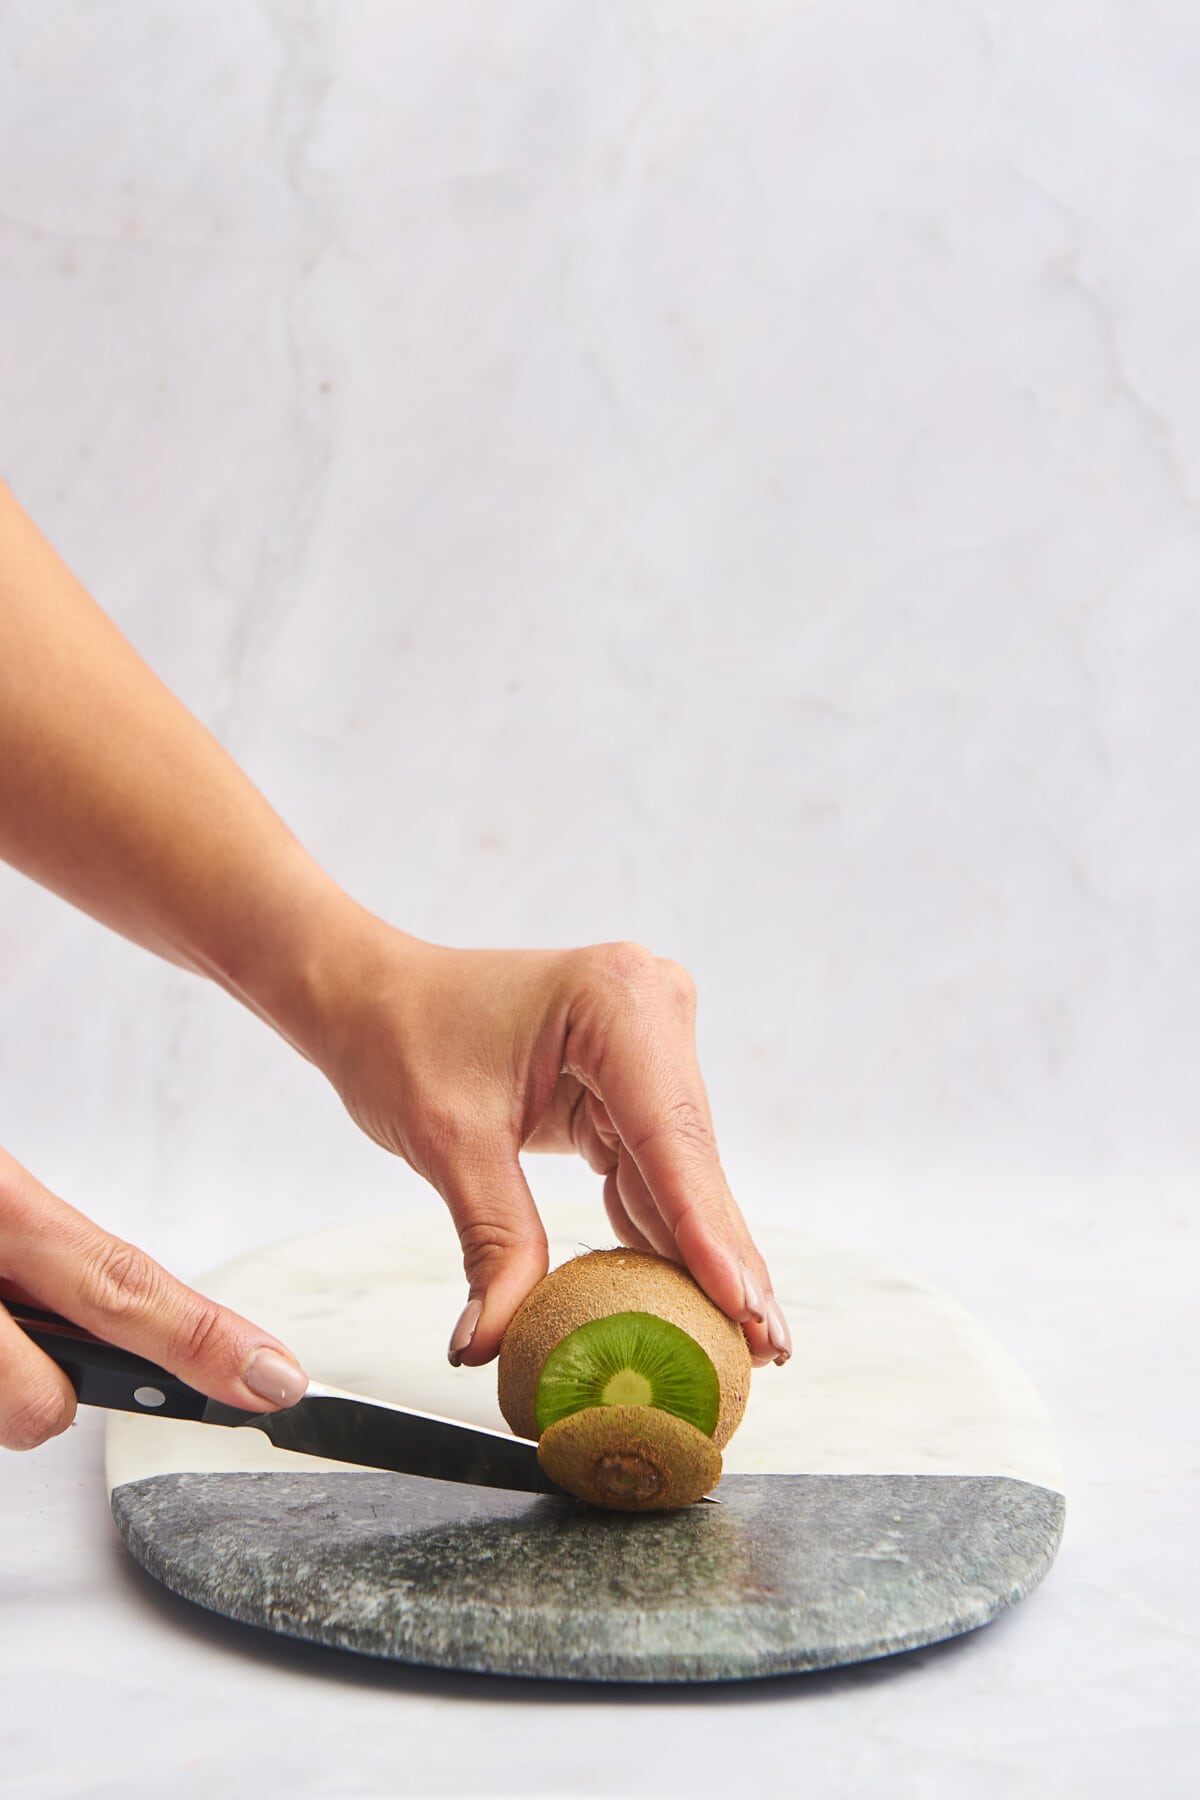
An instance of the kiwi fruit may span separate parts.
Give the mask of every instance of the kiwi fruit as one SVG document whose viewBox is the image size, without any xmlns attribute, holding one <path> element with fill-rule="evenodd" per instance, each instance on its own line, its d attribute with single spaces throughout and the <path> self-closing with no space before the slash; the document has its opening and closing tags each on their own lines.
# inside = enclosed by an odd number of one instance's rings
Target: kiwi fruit
<svg viewBox="0 0 1200 1800">
<path fill-rule="evenodd" d="M 622 1511 L 664 1511 L 689 1505 L 715 1486 L 721 1475 L 722 1459 L 711 1438 L 681 1417 L 648 1405 L 603 1405 L 585 1408 L 559 1419 L 544 1432 L 538 1444 L 538 1460 L 552 1479 L 571 1492 L 599 1506 Z"/>
<path fill-rule="evenodd" d="M 539 1455 L 553 1479 L 593 1503 L 637 1511 L 687 1505 L 720 1478 L 721 1451 L 742 1417 L 748 1396 L 751 1362 L 741 1329 L 723 1314 L 679 1265 L 651 1253 L 615 1248 L 585 1253 L 549 1273 L 519 1308 L 502 1341 L 499 1362 L 499 1405 L 517 1435 L 539 1439 Z"/>
</svg>

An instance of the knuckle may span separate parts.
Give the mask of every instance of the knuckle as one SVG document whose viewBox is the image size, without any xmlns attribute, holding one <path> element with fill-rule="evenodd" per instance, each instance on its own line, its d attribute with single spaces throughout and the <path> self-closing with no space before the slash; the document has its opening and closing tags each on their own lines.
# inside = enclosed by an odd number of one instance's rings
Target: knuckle
<svg viewBox="0 0 1200 1800">
<path fill-rule="evenodd" d="M 690 1097 L 681 1096 L 668 1103 L 654 1123 L 644 1132 L 636 1145 L 629 1145 L 635 1158 L 651 1141 L 665 1139 L 677 1147 L 681 1144 L 707 1154 L 716 1148 L 713 1129 L 706 1109 Z"/>
<path fill-rule="evenodd" d="M 622 941 L 596 947 L 593 953 L 602 978 L 607 984 L 637 993 L 645 989 L 655 981 L 659 964 L 653 953 L 641 944 L 633 941 Z"/>
<path fill-rule="evenodd" d="M 685 1011 L 692 1011 L 695 1007 L 697 996 L 695 983 L 690 973 L 683 965 L 668 959 L 660 963 L 660 975 L 667 992 Z"/>
<path fill-rule="evenodd" d="M 15 1450 L 31 1450 L 65 1431 L 73 1420 L 75 1408 L 58 1388 L 40 1386 L 23 1398 L 4 1423 L 3 1436 L 8 1447 Z"/>
<path fill-rule="evenodd" d="M 85 1262 L 82 1287 L 82 1297 L 86 1305 L 109 1320 L 120 1322 L 143 1313 L 152 1307 L 161 1282 L 161 1272 L 151 1258 L 137 1247 L 120 1240 L 105 1238 Z"/>
<path fill-rule="evenodd" d="M 200 1365 L 223 1359 L 229 1343 L 224 1311 L 213 1302 L 197 1299 L 189 1305 L 176 1330 L 170 1335 L 169 1352 L 172 1359 L 180 1365 Z"/>
<path fill-rule="evenodd" d="M 681 1098 L 673 1102 L 669 1110 L 670 1128 L 676 1136 L 707 1149 L 711 1148 L 714 1141 L 712 1125 L 706 1109 L 690 1098 Z"/>
<path fill-rule="evenodd" d="M 546 1260 L 547 1248 L 545 1235 L 490 1220 L 473 1220 L 461 1226 L 459 1232 L 464 1268 L 469 1281 L 486 1280 L 494 1270 L 508 1260 L 514 1252 L 533 1250 L 541 1259 Z"/>
</svg>

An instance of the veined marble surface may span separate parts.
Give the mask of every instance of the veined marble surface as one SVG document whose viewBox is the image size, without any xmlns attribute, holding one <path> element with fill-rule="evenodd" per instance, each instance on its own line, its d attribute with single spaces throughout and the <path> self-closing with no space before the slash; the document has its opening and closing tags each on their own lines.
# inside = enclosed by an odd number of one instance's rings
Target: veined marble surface
<svg viewBox="0 0 1200 1800">
<path fill-rule="evenodd" d="M 949 1296 L 885 1263 L 776 1225 L 761 1237 L 781 1303 L 792 1324 L 796 1356 L 788 1368 L 755 1371 L 746 1413 L 723 1457 L 725 1473 L 884 1473 L 1011 1477 L 1062 1492 L 1067 1484 L 1052 1427 L 1028 1379 L 993 1335 Z M 459 1288 L 439 1224 L 426 1211 L 339 1227 L 252 1253 L 200 1279 L 203 1290 L 250 1317 L 266 1319 L 316 1381 L 501 1431 L 509 1430 L 497 1403 L 495 1369 L 451 1369 L 443 1353 L 444 1321 L 453 1311 Z M 178 1471 L 328 1469 L 329 1463 L 277 1449 L 259 1432 L 117 1413 L 108 1421 L 108 1486 Z M 557 1213 L 552 1263 L 613 1240 L 596 1234 L 594 1213 L 576 1209 Z"/>
<path fill-rule="evenodd" d="M 439 4 L 9 0 L 0 16 L 0 472 L 145 654 L 244 762 L 313 850 L 354 893 L 411 929 L 448 942 L 533 944 L 634 936 L 690 964 L 701 988 L 701 1049 L 729 1173 L 752 1221 L 785 1221 L 921 1272 L 987 1322 L 1032 1376 L 1062 1436 L 1073 1508 L 1062 1557 L 1032 1609 L 940 1653 L 725 1702 L 563 1696 L 346 1668 L 342 1659 L 265 1652 L 200 1619 L 183 1624 L 127 1567 L 99 1493 L 100 1422 L 0 1471 L 0 1790 L 29 1795 L 715 1795 L 754 1781 L 827 1793 L 1028 1800 L 1191 1794 L 1200 1745 L 1196 1252 L 1200 1039 L 1200 713 L 1200 369 L 1194 319 L 1200 252 L 1200 14 L 1185 0 L 454 0 Z M 271 1240 L 420 1200 L 421 1184 L 355 1134 L 314 1074 L 227 1002 L 0 871 L 0 1136 L 69 1199 L 189 1275 Z M 547 1213 L 598 1200 L 586 1171 L 545 1162 L 532 1172 Z"/>
</svg>

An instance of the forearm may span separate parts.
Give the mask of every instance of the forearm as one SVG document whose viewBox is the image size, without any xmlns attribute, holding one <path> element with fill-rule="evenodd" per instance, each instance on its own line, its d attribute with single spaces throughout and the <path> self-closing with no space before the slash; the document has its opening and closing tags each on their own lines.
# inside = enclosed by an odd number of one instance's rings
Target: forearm
<svg viewBox="0 0 1200 1800">
<path fill-rule="evenodd" d="M 785 1360 L 791 1348 L 767 1275 L 722 1173 L 694 1047 L 694 991 L 684 971 L 633 944 L 549 952 L 455 951 L 420 943 L 364 912 L 325 876 L 222 748 L 154 676 L 0 487 L 0 856 L 137 943 L 219 982 L 323 1069 L 362 1128 L 428 1178 L 445 1198 L 460 1233 L 471 1296 L 451 1339 L 451 1360 L 480 1362 L 495 1354 L 508 1321 L 546 1267 L 546 1238 L 518 1157 L 521 1149 L 579 1150 L 603 1179 L 605 1207 L 621 1242 L 682 1260 L 728 1316 L 743 1322 L 755 1358 Z M 238 1384 L 249 1385 L 254 1333 L 234 1323 L 229 1343 Z M 266 1399 L 278 1401 L 294 1376 L 274 1366 Z M 50 1280 L 35 1292 L 62 1308 Z"/>
<path fill-rule="evenodd" d="M 207 730 L 168 691 L 89 596 L 9 495 L 0 486 L 0 856 L 81 909 L 165 958 L 213 978 L 310 1054 L 309 1018 L 330 934 L 357 912 Z"/>
</svg>

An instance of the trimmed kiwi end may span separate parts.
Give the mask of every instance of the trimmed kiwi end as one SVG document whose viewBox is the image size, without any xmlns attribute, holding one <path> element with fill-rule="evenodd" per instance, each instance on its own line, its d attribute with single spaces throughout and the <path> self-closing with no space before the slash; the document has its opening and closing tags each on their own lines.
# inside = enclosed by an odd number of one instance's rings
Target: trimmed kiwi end
<svg viewBox="0 0 1200 1800">
<path fill-rule="evenodd" d="M 621 1511 L 666 1511 L 685 1507 L 705 1495 L 720 1479 L 723 1461 L 711 1438 L 679 1416 L 645 1405 L 603 1405 L 584 1408 L 549 1425 L 538 1442 L 538 1460 L 552 1480 L 594 1506 Z"/>
</svg>

